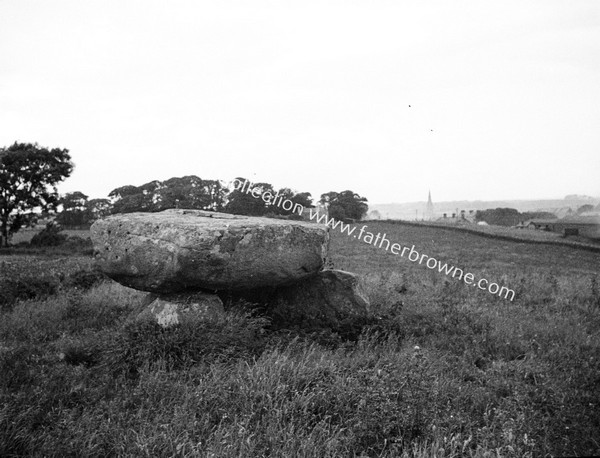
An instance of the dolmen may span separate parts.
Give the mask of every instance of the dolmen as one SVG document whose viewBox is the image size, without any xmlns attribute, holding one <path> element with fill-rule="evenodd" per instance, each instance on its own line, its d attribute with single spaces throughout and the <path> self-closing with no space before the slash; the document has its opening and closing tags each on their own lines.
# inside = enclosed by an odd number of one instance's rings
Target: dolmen
<svg viewBox="0 0 600 458">
<path fill-rule="evenodd" d="M 369 303 L 355 274 L 338 270 L 323 270 L 329 246 L 329 232 L 326 226 L 309 222 L 237 215 L 197 210 L 172 209 L 156 213 L 134 213 L 113 215 L 95 222 L 90 229 L 94 248 L 94 256 L 99 267 L 110 278 L 126 286 L 149 293 L 138 312 L 140 317 L 150 317 L 165 327 L 180 323 L 190 315 L 211 319 L 223 315 L 224 306 L 241 300 L 260 309 L 279 326 L 324 326 L 336 329 L 345 321 L 369 316 Z"/>
</svg>

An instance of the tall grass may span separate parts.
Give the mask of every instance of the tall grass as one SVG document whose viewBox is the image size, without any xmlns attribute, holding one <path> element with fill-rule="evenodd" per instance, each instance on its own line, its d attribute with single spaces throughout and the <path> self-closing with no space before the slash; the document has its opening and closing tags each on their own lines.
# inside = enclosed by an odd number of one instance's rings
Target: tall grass
<svg viewBox="0 0 600 458">
<path fill-rule="evenodd" d="M 89 456 L 397 456 L 487 457 L 492 456 L 590 455 L 600 453 L 600 377 L 600 298 L 597 275 L 581 274 L 582 266 L 593 266 L 594 259 L 580 259 L 559 269 L 534 269 L 516 264 L 505 280 L 519 288 L 514 302 L 472 290 L 424 269 L 389 268 L 395 260 L 369 246 L 338 238 L 338 250 L 331 262 L 360 272 L 363 285 L 371 297 L 373 312 L 382 318 L 363 327 L 359 337 L 349 340 L 324 330 L 317 334 L 291 330 L 269 331 L 268 320 L 235 307 L 213 322 L 189 322 L 167 330 L 151 322 L 131 320 L 130 313 L 139 307 L 144 294 L 107 282 L 86 289 L 63 288 L 50 297 L 21 301 L 2 314 L 0 324 L 0 455 Z M 485 264 L 485 274 L 501 275 L 505 264 Z M 527 263 L 540 262 L 552 254 L 530 252 Z M 468 261 L 481 266 L 484 251 L 477 248 Z"/>
</svg>

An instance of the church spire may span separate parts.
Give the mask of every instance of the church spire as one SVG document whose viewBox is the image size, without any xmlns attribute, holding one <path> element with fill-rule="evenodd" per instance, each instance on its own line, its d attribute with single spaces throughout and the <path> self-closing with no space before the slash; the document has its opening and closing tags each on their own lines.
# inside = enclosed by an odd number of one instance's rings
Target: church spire
<svg viewBox="0 0 600 458">
<path fill-rule="evenodd" d="M 429 189 L 428 200 L 425 211 L 425 215 L 424 215 L 426 220 L 433 220 L 434 216 L 434 209 L 432 200 L 431 196 L 431 192 Z"/>
</svg>

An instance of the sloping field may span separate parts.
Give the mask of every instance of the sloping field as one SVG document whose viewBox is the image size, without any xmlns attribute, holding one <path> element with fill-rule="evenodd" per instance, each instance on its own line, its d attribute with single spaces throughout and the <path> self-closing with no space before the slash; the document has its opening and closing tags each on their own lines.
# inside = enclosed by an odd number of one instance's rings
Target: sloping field
<svg viewBox="0 0 600 458">
<path fill-rule="evenodd" d="M 472 224 L 456 224 L 437 222 L 426 222 L 406 221 L 394 220 L 396 221 L 385 221 L 392 224 L 408 226 L 443 228 L 447 230 L 471 233 L 503 240 L 524 241 L 535 243 L 549 244 L 565 246 L 586 248 L 600 253 L 600 239 L 595 239 L 579 236 L 575 236 L 563 237 L 560 233 L 539 230 L 519 229 L 493 225 L 483 226 Z"/>
<path fill-rule="evenodd" d="M 391 243 L 397 242 L 402 246 L 414 247 L 419 252 L 476 273 L 480 271 L 493 272 L 497 275 L 511 275 L 517 273 L 534 272 L 538 274 L 553 272 L 560 274 L 574 274 L 583 275 L 600 273 L 600 253 L 558 245 L 532 243 L 522 240 L 507 240 L 482 236 L 470 232 L 426 225 L 401 224 L 386 222 L 365 222 L 366 230 L 376 234 L 385 234 Z M 357 272 L 368 273 L 375 269 L 382 270 L 403 271 L 415 269 L 428 270 L 423 266 L 417 266 L 409 261 L 381 248 L 370 245 L 353 237 L 364 224 L 356 223 L 357 228 L 351 237 L 332 229 L 331 251 L 333 260 L 341 263 L 340 267 Z"/>
</svg>

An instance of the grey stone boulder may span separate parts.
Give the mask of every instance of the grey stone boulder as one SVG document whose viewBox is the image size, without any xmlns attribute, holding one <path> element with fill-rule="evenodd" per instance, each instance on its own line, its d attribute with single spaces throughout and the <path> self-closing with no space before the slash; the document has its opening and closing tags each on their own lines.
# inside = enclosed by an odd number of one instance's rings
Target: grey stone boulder
<svg viewBox="0 0 600 458">
<path fill-rule="evenodd" d="M 131 318 L 135 320 L 144 320 L 148 319 L 156 322 L 163 327 L 167 328 L 184 322 L 187 320 L 198 320 L 209 321 L 217 319 L 224 315 L 224 310 L 222 301 L 217 295 L 200 292 L 189 294 L 156 295 L 151 293 L 146 297 L 139 308 L 132 314 Z"/>
<path fill-rule="evenodd" d="M 241 299 L 258 306 L 269 317 L 276 328 L 289 327 L 300 327 L 304 328 L 325 327 L 336 330 L 341 328 L 346 323 L 357 321 L 361 322 L 371 318 L 369 299 L 361 287 L 357 274 L 338 270 L 323 270 L 314 276 L 292 285 L 269 288 L 265 288 L 237 293 L 218 292 L 219 296 L 226 302 L 230 301 L 235 302 Z"/>
<path fill-rule="evenodd" d="M 91 230 L 97 264 L 106 275 L 125 286 L 150 292 L 165 293 L 193 290 L 241 290 L 295 283 L 314 275 L 321 269 L 328 249 L 329 234 L 326 226 L 307 222 L 243 216 L 196 210 L 173 210 L 156 213 L 137 213 L 114 215 L 93 223 Z"/>
</svg>

